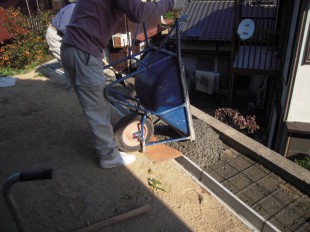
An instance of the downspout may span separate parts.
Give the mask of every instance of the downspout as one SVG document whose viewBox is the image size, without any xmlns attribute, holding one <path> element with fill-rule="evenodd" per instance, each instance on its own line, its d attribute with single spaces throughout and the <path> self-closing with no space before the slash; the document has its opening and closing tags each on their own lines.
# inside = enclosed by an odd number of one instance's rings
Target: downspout
<svg viewBox="0 0 310 232">
<path fill-rule="evenodd" d="M 235 56 L 235 39 L 236 41 L 235 34 L 235 29 L 237 22 L 237 15 L 238 11 L 237 8 L 239 7 L 238 4 L 238 0 L 234 0 L 234 13 L 233 26 L 232 37 L 231 54 L 230 69 L 229 93 L 229 107 L 232 108 L 233 106 L 233 102 L 234 84 L 234 78 L 233 67 Z"/>
</svg>

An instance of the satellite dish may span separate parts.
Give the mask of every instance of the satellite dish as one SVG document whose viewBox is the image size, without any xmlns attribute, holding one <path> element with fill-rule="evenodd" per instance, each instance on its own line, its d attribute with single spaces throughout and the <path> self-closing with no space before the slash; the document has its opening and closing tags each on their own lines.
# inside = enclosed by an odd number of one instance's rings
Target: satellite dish
<svg viewBox="0 0 310 232">
<path fill-rule="evenodd" d="M 255 25 L 253 21 L 254 20 L 249 19 L 245 19 L 241 21 L 238 27 L 238 32 L 237 30 L 238 35 L 241 40 L 246 40 L 252 37 L 253 34 L 255 29 Z"/>
</svg>

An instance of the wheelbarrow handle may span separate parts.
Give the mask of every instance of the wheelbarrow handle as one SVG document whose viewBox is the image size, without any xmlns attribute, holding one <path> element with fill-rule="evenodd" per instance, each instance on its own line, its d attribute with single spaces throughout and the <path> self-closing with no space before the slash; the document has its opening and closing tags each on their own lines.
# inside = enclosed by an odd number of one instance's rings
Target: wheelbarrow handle
<svg viewBox="0 0 310 232">
<path fill-rule="evenodd" d="M 14 174 L 8 177 L 5 182 L 2 188 L 2 192 L 5 202 L 8 207 L 11 214 L 14 220 L 19 231 L 24 232 L 28 230 L 25 228 L 24 221 L 19 211 L 15 201 L 10 191 L 12 186 L 16 183 L 20 181 L 30 181 L 41 180 L 52 179 L 52 173 L 53 169 L 45 169 L 43 170 L 30 170 L 17 173 Z"/>
<path fill-rule="evenodd" d="M 21 172 L 19 174 L 20 181 L 29 181 L 42 180 L 51 179 L 53 178 L 52 173 L 53 175 L 53 169 L 46 169 L 42 170 L 32 170 Z"/>
<path fill-rule="evenodd" d="M 26 181 L 43 180 L 50 179 L 54 178 L 52 176 L 53 169 L 46 169 L 42 170 L 30 170 L 17 173 L 14 174 L 8 177 L 5 182 L 3 186 L 3 193 L 5 196 L 8 192 L 9 193 L 11 187 L 16 183 L 20 181 Z"/>
</svg>

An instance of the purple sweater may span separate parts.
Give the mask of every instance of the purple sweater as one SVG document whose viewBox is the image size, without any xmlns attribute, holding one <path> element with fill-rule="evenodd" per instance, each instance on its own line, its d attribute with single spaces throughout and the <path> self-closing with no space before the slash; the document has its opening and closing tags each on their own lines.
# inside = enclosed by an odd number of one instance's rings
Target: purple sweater
<svg viewBox="0 0 310 232">
<path fill-rule="evenodd" d="M 79 0 L 76 6 L 64 37 L 63 42 L 74 46 L 79 49 L 97 57 L 101 57 L 104 49 L 109 42 L 114 32 L 119 21 L 125 15 L 132 21 L 137 23 L 146 21 L 164 14 L 173 9 L 174 4 L 174 0 L 162 0 L 158 2 L 141 2 L 141 0 Z"/>
</svg>

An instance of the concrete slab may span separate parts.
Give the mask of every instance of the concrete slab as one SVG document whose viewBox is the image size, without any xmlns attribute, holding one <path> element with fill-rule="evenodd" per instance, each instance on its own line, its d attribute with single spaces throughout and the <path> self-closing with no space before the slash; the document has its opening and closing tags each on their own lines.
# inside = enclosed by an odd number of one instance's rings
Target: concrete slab
<svg viewBox="0 0 310 232">
<path fill-rule="evenodd" d="M 228 145 L 232 147 L 241 153 L 245 154 L 254 160 L 262 164 L 269 169 L 293 185 L 297 187 L 310 196 L 310 171 L 287 159 L 278 153 L 259 143 L 218 120 L 195 107 L 191 105 L 191 113 L 196 117 L 204 121 L 210 125 L 219 135 L 221 140 Z"/>
</svg>

